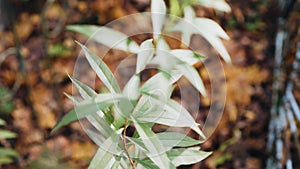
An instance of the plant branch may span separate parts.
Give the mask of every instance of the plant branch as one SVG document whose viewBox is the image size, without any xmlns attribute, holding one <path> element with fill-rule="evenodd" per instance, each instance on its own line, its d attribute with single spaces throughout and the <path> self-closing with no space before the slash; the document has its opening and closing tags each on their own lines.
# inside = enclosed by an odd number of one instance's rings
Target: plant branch
<svg viewBox="0 0 300 169">
<path fill-rule="evenodd" d="M 125 152 L 129 160 L 132 167 L 132 169 L 135 169 L 135 166 L 134 162 L 130 156 L 129 153 L 126 142 L 126 136 L 127 138 L 126 134 L 126 130 L 128 126 L 128 120 L 126 120 L 124 129 L 123 134 L 123 144 Z"/>
</svg>

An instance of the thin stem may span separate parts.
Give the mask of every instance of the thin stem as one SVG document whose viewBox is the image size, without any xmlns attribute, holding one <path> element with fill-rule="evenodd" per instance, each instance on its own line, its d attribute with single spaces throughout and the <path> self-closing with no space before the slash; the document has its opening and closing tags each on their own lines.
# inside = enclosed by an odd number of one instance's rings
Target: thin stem
<svg viewBox="0 0 300 169">
<path fill-rule="evenodd" d="M 123 134 L 123 144 L 125 151 L 126 154 L 129 160 L 132 167 L 132 169 L 135 169 L 135 165 L 134 162 L 130 156 L 129 153 L 126 142 L 126 136 L 127 138 L 126 134 L 126 130 L 128 126 L 128 120 L 126 120 L 124 129 Z"/>
</svg>

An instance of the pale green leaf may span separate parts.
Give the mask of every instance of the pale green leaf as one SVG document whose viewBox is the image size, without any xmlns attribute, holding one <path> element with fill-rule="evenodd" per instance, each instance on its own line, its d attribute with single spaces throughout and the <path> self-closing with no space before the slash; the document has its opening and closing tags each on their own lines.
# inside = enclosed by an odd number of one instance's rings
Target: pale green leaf
<svg viewBox="0 0 300 169">
<path fill-rule="evenodd" d="M 137 169 L 162 169 L 159 167 L 152 161 L 148 158 L 144 158 L 146 159 L 135 159 L 135 161 L 139 162 L 137 163 L 141 165 L 137 166 L 140 167 Z"/>
<path fill-rule="evenodd" d="M 141 139 L 128 137 L 125 139 L 127 139 L 137 147 L 143 151 L 144 152 L 149 152 L 147 149 L 147 148 L 144 144 Z"/>
<path fill-rule="evenodd" d="M 198 0 L 197 2 L 201 5 L 208 7 L 214 8 L 214 9 L 225 12 L 231 12 L 231 8 L 225 0 Z"/>
<path fill-rule="evenodd" d="M 4 130 L 0 129 L 0 139 L 7 139 L 16 138 L 17 137 L 16 133 L 6 130 Z"/>
<path fill-rule="evenodd" d="M 206 96 L 206 92 L 205 87 L 202 80 L 197 71 L 194 67 L 186 64 L 180 64 L 176 65 L 176 67 L 189 81 L 203 96 Z"/>
<path fill-rule="evenodd" d="M 197 147 L 199 148 L 181 148 L 173 149 L 167 152 L 168 156 L 171 160 L 173 164 L 177 167 L 181 165 L 187 165 L 196 163 L 201 161 L 206 158 L 210 155 L 211 155 L 211 152 L 206 152 L 198 150 L 201 148 Z"/>
<path fill-rule="evenodd" d="M 4 120 L 0 118 L 0 126 L 2 126 L 6 125 L 6 122 Z"/>
<path fill-rule="evenodd" d="M 4 157 L 0 157 L 0 165 L 3 164 L 8 164 L 13 162 L 13 159 L 11 157 L 7 156 L 2 156 Z"/>
<path fill-rule="evenodd" d="M 185 147 L 197 145 L 203 143 L 203 141 L 197 140 L 194 139 L 184 134 L 183 134 L 176 132 L 160 132 L 162 133 L 157 133 L 156 135 L 161 142 L 164 148 L 166 149 L 170 149 L 174 147 Z M 133 143 L 139 148 L 145 152 L 147 152 L 148 151 L 146 146 L 144 144 L 140 138 L 127 138 L 129 141 Z"/>
<path fill-rule="evenodd" d="M 132 114 L 136 117 L 135 118 L 142 122 L 148 122 L 161 124 L 169 126 L 178 127 L 188 127 L 192 129 L 196 132 L 202 137 L 205 138 L 204 134 L 203 133 L 199 128 L 197 123 L 196 123 L 194 119 L 187 110 L 174 100 L 169 100 L 167 104 L 164 103 L 152 97 L 148 98 L 150 103 L 153 105 L 149 106 L 149 109 L 143 112 Z"/>
<path fill-rule="evenodd" d="M 170 53 L 172 55 L 179 59 L 181 61 L 190 65 L 193 65 L 206 58 L 206 57 L 200 55 L 190 50 L 182 49 L 174 49 L 176 50 L 171 50 Z"/>
<path fill-rule="evenodd" d="M 178 0 L 170 0 L 170 9 L 169 9 L 170 11 L 170 15 L 179 16 L 179 18 L 182 14 L 182 10 L 180 6 L 180 4 Z"/>
<path fill-rule="evenodd" d="M 96 96 L 97 94 L 95 91 L 85 84 L 82 83 L 76 79 L 70 76 L 68 77 L 70 78 L 72 82 L 78 90 L 80 94 L 83 99 L 90 99 L 92 97 Z"/>
<path fill-rule="evenodd" d="M 152 0 L 151 3 L 151 15 L 153 30 L 153 35 L 155 40 L 157 40 L 159 37 L 161 33 L 163 25 L 164 25 L 165 19 L 166 10 L 166 6 L 164 2 L 164 0 Z"/>
<path fill-rule="evenodd" d="M 78 104 L 79 104 L 81 100 L 80 99 L 80 98 L 72 96 L 66 93 L 64 93 L 65 96 L 70 99 L 73 103 Z"/>
<path fill-rule="evenodd" d="M 110 165 L 108 165 L 111 160 L 114 159 L 115 154 L 113 153 L 118 153 L 115 155 L 120 155 L 121 153 L 121 151 L 117 149 L 120 141 L 120 133 L 119 131 L 117 132 L 115 134 L 115 132 L 111 134 L 111 136 L 107 139 L 105 141 L 97 151 L 94 157 L 89 166 L 89 169 L 111 169 L 113 163 L 110 163 Z"/>
<path fill-rule="evenodd" d="M 170 88 L 171 84 L 167 77 L 165 77 L 169 75 L 162 72 L 159 72 L 146 81 L 142 87 L 141 86 L 140 93 L 141 93 L 155 97 L 159 98 L 162 101 L 166 101 L 168 96 L 168 89 Z"/>
<path fill-rule="evenodd" d="M 130 79 L 125 86 L 123 90 L 123 95 L 128 97 L 129 100 L 137 100 L 139 96 L 139 90 L 140 80 L 140 76 L 136 74 L 137 75 L 133 75 Z"/>
<path fill-rule="evenodd" d="M 152 130 L 146 125 L 142 123 L 140 123 L 133 117 L 131 118 L 140 137 L 147 148 L 149 152 L 148 151 L 147 155 L 155 164 L 161 168 L 169 169 L 173 168 L 175 169 L 175 168 L 168 158 L 165 152 L 164 153 L 164 148 L 162 144 L 158 138 Z"/>
<path fill-rule="evenodd" d="M 230 39 L 228 35 L 227 34 L 218 23 L 210 19 L 206 18 L 194 18 L 194 21 L 193 21 L 197 26 L 198 30 L 199 30 L 201 35 L 205 37 L 206 34 L 212 36 L 219 37 L 228 40 Z"/>
<path fill-rule="evenodd" d="M 122 158 L 119 156 L 115 156 L 114 159 L 114 163 L 111 168 L 112 169 L 118 169 L 120 167 L 121 161 Z"/>
<path fill-rule="evenodd" d="M 157 135 L 159 139 L 165 147 L 186 147 L 196 145 L 203 143 L 203 141 L 197 140 L 194 139 L 184 134 L 183 134 L 176 132 L 160 132 L 162 133 L 157 133 Z"/>
<path fill-rule="evenodd" d="M 148 39 L 141 44 L 140 49 L 140 50 L 137 55 L 137 61 L 136 70 L 136 74 L 137 74 L 144 70 L 146 66 L 151 60 L 154 54 L 154 50 L 153 41 L 152 39 Z"/>
<path fill-rule="evenodd" d="M 105 116 L 103 112 L 101 111 L 97 111 L 96 113 L 91 116 L 87 116 L 87 118 L 92 125 L 105 137 L 103 138 L 108 138 L 114 130 L 111 126 L 111 124 L 105 120 Z"/>
<path fill-rule="evenodd" d="M 184 20 L 181 20 L 177 22 L 174 26 L 169 29 L 169 31 L 178 31 L 182 32 L 182 42 L 187 45 L 189 45 L 193 34 L 198 34 L 204 37 L 217 51 L 225 61 L 229 63 L 230 62 L 230 57 L 220 38 L 227 39 L 228 41 L 229 37 L 225 32 L 219 25 L 219 24 L 214 21 L 210 19 L 204 18 L 197 18 L 195 17 L 195 13 L 192 7 L 188 6 L 184 9 Z"/>
<path fill-rule="evenodd" d="M 1 148 L 0 146 L 0 158 L 1 156 L 5 156 L 18 157 L 19 156 L 18 152 L 15 151 L 15 150 L 8 148 Z"/>
<path fill-rule="evenodd" d="M 107 88 L 113 93 L 120 93 L 120 89 L 115 78 L 113 74 L 105 63 L 97 56 L 93 53 L 87 48 L 79 43 L 77 43 L 81 46 L 88 61 L 93 70 L 95 71 L 97 75 Z"/>
<path fill-rule="evenodd" d="M 60 122 L 53 128 L 51 132 L 52 134 L 56 132 L 59 128 L 77 120 L 81 119 L 90 115 L 97 112 L 97 111 L 102 110 L 110 106 L 124 98 L 122 95 L 106 94 L 99 94 L 92 100 L 87 100 L 80 103 L 72 110 L 64 116 Z"/>
<path fill-rule="evenodd" d="M 111 48 L 127 51 L 134 53 L 136 53 L 139 51 L 139 47 L 137 43 L 133 41 L 126 35 L 125 34 L 115 30 L 107 27 L 103 27 L 92 25 L 71 25 L 67 26 L 67 29 L 72 31 L 77 32 L 86 36 L 89 38 L 91 38 L 95 41 L 104 45 Z"/>
</svg>

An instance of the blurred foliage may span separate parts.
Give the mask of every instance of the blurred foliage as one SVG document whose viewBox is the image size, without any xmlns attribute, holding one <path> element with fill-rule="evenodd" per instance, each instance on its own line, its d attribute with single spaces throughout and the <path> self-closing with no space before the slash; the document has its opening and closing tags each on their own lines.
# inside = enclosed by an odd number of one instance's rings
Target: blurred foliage
<svg viewBox="0 0 300 169">
<path fill-rule="evenodd" d="M 6 164 L 12 163 L 14 160 L 14 159 L 18 157 L 18 153 L 14 150 L 13 149 L 0 146 L 0 168 L 1 166 L 1 165 Z M 18 137 L 17 136 L 16 134 L 8 130 L 2 129 L 0 129 L 0 140 L 3 140 L 0 142 L 2 142 L 6 143 L 6 139 L 10 139 Z M 5 126 L 6 124 L 6 122 L 2 119 L 0 119 L 0 126 Z"/>
<path fill-rule="evenodd" d="M 13 104 L 11 96 L 11 92 L 7 89 L 3 87 L 0 86 L 0 99 L 1 97 L 0 104 L 0 113 L 3 114 L 9 114 L 13 109 Z"/>
</svg>

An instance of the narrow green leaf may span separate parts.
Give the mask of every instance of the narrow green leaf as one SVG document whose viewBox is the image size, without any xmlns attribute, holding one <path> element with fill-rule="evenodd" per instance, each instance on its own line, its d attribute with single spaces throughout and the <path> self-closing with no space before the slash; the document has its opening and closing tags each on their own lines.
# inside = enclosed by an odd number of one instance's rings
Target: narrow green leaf
<svg viewBox="0 0 300 169">
<path fill-rule="evenodd" d="M 187 147 L 197 145 L 203 143 L 203 141 L 197 140 L 194 139 L 184 134 L 183 134 L 176 132 L 162 132 L 156 134 L 158 138 L 161 142 L 164 148 L 166 149 L 170 149 L 174 147 Z M 147 152 L 148 151 L 146 146 L 144 144 L 140 138 L 127 138 L 129 141 L 133 143 L 139 148 L 145 152 Z"/>
<path fill-rule="evenodd" d="M 0 128 L 0 139 L 5 139 L 16 138 L 17 137 L 16 133 L 6 130 L 1 130 Z"/>
<path fill-rule="evenodd" d="M 167 103 L 163 103 L 155 98 L 151 97 L 152 98 L 148 98 L 150 103 L 152 104 L 149 108 L 149 109 L 143 112 L 138 113 L 134 113 L 133 116 L 137 119 L 142 122 L 148 122 L 161 124 L 169 126 L 178 127 L 188 127 L 194 130 L 198 134 L 202 137 L 205 138 L 205 136 L 198 126 L 199 124 L 196 123 L 194 119 L 186 109 L 181 105 L 175 101 L 170 99 Z"/>
<path fill-rule="evenodd" d="M 164 25 L 165 19 L 165 15 L 167 11 L 166 10 L 166 6 L 163 0 L 154 0 L 152 1 L 151 2 L 151 15 L 153 30 L 153 35 L 155 40 L 157 40 L 159 37 L 161 33 L 163 25 Z"/>
<path fill-rule="evenodd" d="M 182 16 L 182 10 L 180 6 L 180 4 L 178 0 L 170 0 L 170 15 L 180 16 L 178 17 Z"/>
<path fill-rule="evenodd" d="M 133 75 L 130 79 L 125 86 L 123 90 L 123 95 L 128 97 L 129 100 L 137 100 L 139 96 L 139 89 L 140 81 L 140 77 L 137 73 L 136 75 Z"/>
<path fill-rule="evenodd" d="M 155 163 L 148 158 L 144 158 L 146 159 L 135 159 L 135 161 L 139 162 L 137 163 L 141 165 L 146 169 L 162 169 L 159 167 L 155 164 L 153 164 Z M 140 168 L 142 169 L 142 167 Z"/>
<path fill-rule="evenodd" d="M 136 70 L 136 74 L 137 74 L 144 70 L 146 66 L 151 60 L 154 54 L 154 50 L 153 41 L 152 39 L 149 39 L 145 41 L 141 44 L 140 50 L 137 55 L 137 61 Z"/>
<path fill-rule="evenodd" d="M 173 164 L 177 167 L 181 165 L 187 165 L 196 163 L 201 161 L 206 158 L 210 155 L 211 155 L 211 152 L 206 152 L 198 150 L 201 148 L 197 147 L 195 148 L 183 148 L 173 149 L 167 152 L 168 156 L 172 161 Z"/>
<path fill-rule="evenodd" d="M 0 165 L 3 164 L 9 164 L 13 162 L 13 159 L 12 158 L 7 156 L 2 156 L 4 157 L 0 157 Z"/>
<path fill-rule="evenodd" d="M 66 93 L 64 93 L 65 96 L 70 99 L 73 103 L 78 104 L 81 102 L 80 98 L 72 96 Z"/>
<path fill-rule="evenodd" d="M 149 152 L 147 149 L 147 148 L 144 144 L 141 139 L 128 137 L 125 139 L 127 139 L 137 147 L 139 148 L 144 152 Z"/>
<path fill-rule="evenodd" d="M 133 117 L 132 116 L 132 120 L 135 126 L 138 133 L 139 133 L 140 137 L 145 145 L 149 151 L 147 155 L 155 164 L 161 168 L 169 169 L 173 168 L 175 169 L 175 168 L 168 158 L 165 152 L 164 153 L 164 148 L 160 141 L 153 131 L 146 125 L 142 123 L 138 123 L 138 121 Z"/>
<path fill-rule="evenodd" d="M 106 138 L 108 138 L 114 130 L 109 123 L 105 120 L 105 116 L 103 112 L 101 111 L 97 111 L 97 113 L 96 113 L 91 116 L 87 116 L 87 118 L 96 129 Z"/>
<path fill-rule="evenodd" d="M 200 55 L 190 50 L 182 49 L 174 49 L 176 50 L 171 50 L 170 53 L 181 61 L 190 65 L 193 65 L 206 58 L 206 57 Z"/>
<path fill-rule="evenodd" d="M 89 63 L 92 68 L 96 73 L 97 75 L 105 85 L 110 91 L 112 93 L 120 93 L 120 89 L 116 80 L 113 74 L 105 63 L 97 56 L 93 53 L 87 48 L 79 43 L 78 43 L 82 48 Z"/>
<path fill-rule="evenodd" d="M 176 68 L 185 76 L 198 91 L 204 96 L 206 96 L 206 92 L 205 87 L 202 80 L 199 75 L 199 74 L 196 69 L 192 66 L 185 64 L 181 65 L 176 65 Z"/>
<path fill-rule="evenodd" d="M 111 169 L 111 168 L 113 164 L 112 162 L 111 165 L 108 165 L 112 158 L 113 160 L 115 155 L 114 153 L 121 154 L 121 151 L 117 149 L 120 141 L 120 133 L 119 131 L 116 133 L 112 133 L 111 135 L 102 145 L 97 151 L 94 157 L 89 166 L 89 169 Z"/>
<path fill-rule="evenodd" d="M 139 47 L 137 43 L 133 41 L 126 35 L 125 34 L 115 30 L 107 27 L 103 27 L 92 25 L 71 25 L 67 26 L 68 30 L 76 32 L 84 35 L 88 37 L 88 38 L 92 38 L 93 40 L 106 46 L 112 48 L 130 52 L 136 53 L 139 51 Z"/>
<path fill-rule="evenodd" d="M 227 12 L 231 12 L 231 8 L 225 0 L 198 0 L 197 3 L 204 6 L 213 8 L 220 11 Z"/>
<path fill-rule="evenodd" d="M 7 148 L 0 148 L 0 157 L 3 156 L 7 156 L 18 157 L 19 156 L 18 152 L 15 151 L 15 150 Z"/>
<path fill-rule="evenodd" d="M 186 147 L 196 145 L 203 143 L 203 141 L 197 140 L 194 139 L 186 135 L 180 133 L 174 132 L 162 132 L 157 134 L 158 137 L 164 146 L 165 147 Z"/>
<path fill-rule="evenodd" d="M 55 133 L 58 129 L 70 123 L 83 118 L 87 116 L 97 112 L 97 111 L 105 109 L 110 106 L 124 98 L 122 95 L 104 94 L 99 94 L 92 100 L 88 100 L 84 101 L 79 104 L 72 110 L 64 116 L 60 122 L 52 129 L 51 134 Z"/>
<path fill-rule="evenodd" d="M 97 94 L 95 91 L 88 86 L 86 84 L 82 83 L 76 79 L 70 76 L 68 77 L 70 78 L 72 82 L 78 90 L 82 98 L 86 99 L 90 99 L 92 97 L 96 96 Z"/>
<path fill-rule="evenodd" d="M 118 169 L 121 163 L 121 159 L 123 159 L 119 156 L 114 156 L 115 160 L 114 158 L 114 163 L 111 168 L 112 169 Z"/>
<path fill-rule="evenodd" d="M 153 76 L 145 82 L 143 86 L 141 87 L 140 92 L 141 93 L 157 97 L 158 98 L 163 102 L 167 100 L 168 92 L 169 87 L 170 89 L 171 84 L 166 76 L 168 76 L 163 73 L 164 72 L 160 72 Z"/>
</svg>

